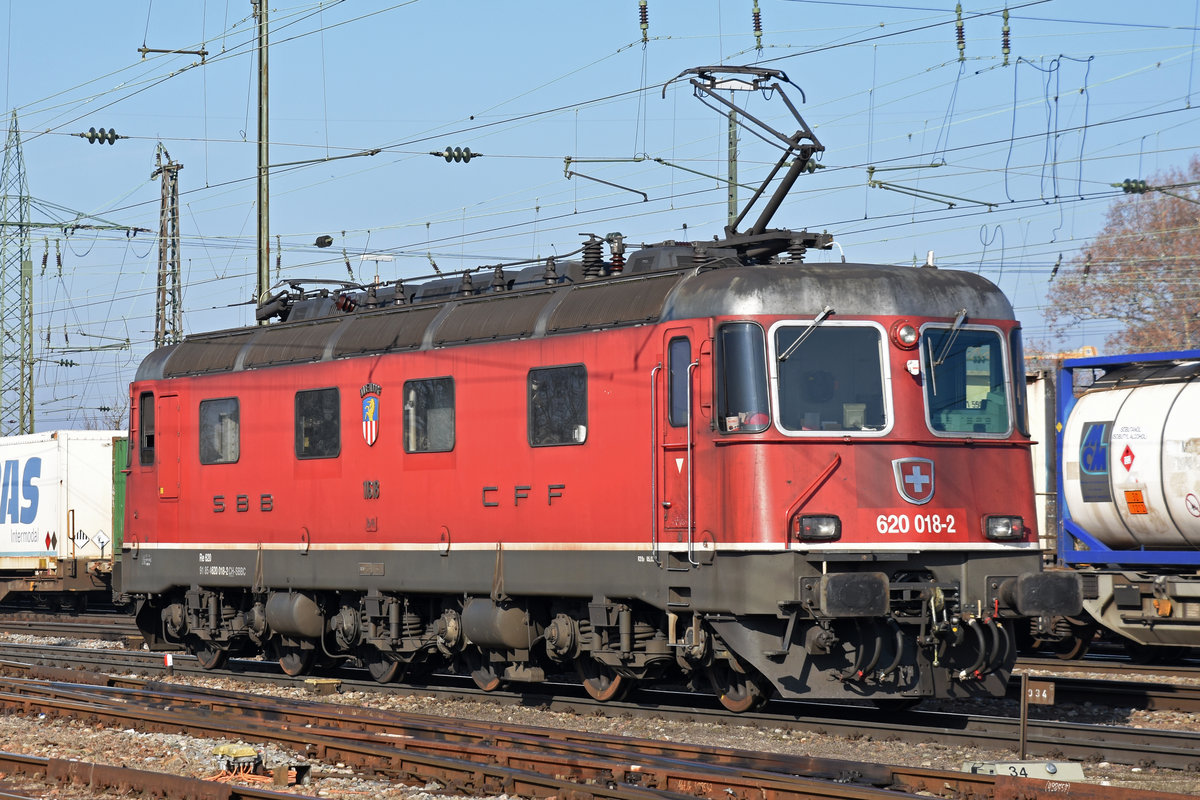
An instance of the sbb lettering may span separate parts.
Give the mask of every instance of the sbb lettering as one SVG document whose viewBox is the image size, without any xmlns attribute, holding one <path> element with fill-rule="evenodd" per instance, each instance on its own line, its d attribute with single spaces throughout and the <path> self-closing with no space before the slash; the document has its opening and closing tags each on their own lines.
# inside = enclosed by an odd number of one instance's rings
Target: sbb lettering
<svg viewBox="0 0 1200 800">
<path fill-rule="evenodd" d="M 250 509 L 250 499 L 248 495 L 238 494 L 235 498 L 234 509 L 239 513 L 247 513 Z M 265 493 L 259 496 L 259 511 L 264 512 L 270 512 L 274 510 L 273 494 Z M 226 499 L 225 495 L 214 495 L 212 499 L 212 507 L 213 513 L 222 513 L 227 510 Z"/>
</svg>

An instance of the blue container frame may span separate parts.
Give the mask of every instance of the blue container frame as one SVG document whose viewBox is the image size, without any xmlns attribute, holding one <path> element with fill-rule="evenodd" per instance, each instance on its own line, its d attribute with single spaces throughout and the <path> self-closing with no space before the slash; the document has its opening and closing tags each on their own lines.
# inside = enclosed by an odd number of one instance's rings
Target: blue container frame
<svg viewBox="0 0 1200 800">
<path fill-rule="evenodd" d="M 1200 567 L 1200 550 L 1115 550 L 1102 543 L 1073 520 L 1065 501 L 1063 443 L 1066 422 L 1076 403 L 1073 379 L 1075 370 L 1125 366 L 1135 364 L 1166 364 L 1173 361 L 1200 361 L 1200 350 L 1183 350 L 1113 356 L 1105 356 L 1067 359 L 1062 362 L 1056 374 L 1056 419 L 1055 432 L 1057 468 L 1056 483 L 1058 515 L 1057 557 L 1060 564 L 1066 565 L 1157 566 Z M 1074 550 L 1075 541 L 1084 546 L 1084 550 Z"/>
</svg>

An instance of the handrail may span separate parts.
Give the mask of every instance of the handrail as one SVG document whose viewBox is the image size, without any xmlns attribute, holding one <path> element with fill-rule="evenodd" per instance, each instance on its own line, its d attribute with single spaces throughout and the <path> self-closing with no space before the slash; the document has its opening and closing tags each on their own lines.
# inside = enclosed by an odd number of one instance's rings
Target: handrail
<svg viewBox="0 0 1200 800">
<path fill-rule="evenodd" d="M 651 553 L 655 563 L 659 564 L 658 551 L 658 520 L 660 512 L 658 502 L 658 465 L 660 456 L 657 429 L 657 418 L 659 412 L 657 398 L 657 375 L 664 368 L 661 360 L 651 371 L 651 424 L 650 428 L 651 452 L 651 508 L 652 512 L 651 529 Z"/>
<path fill-rule="evenodd" d="M 687 474 L 687 549 L 689 565 L 700 566 L 699 562 L 694 559 L 693 485 L 694 481 L 693 458 L 693 420 L 692 397 L 692 380 L 693 372 L 699 364 L 698 360 L 689 363 L 687 370 L 687 440 L 686 444 Z"/>
</svg>

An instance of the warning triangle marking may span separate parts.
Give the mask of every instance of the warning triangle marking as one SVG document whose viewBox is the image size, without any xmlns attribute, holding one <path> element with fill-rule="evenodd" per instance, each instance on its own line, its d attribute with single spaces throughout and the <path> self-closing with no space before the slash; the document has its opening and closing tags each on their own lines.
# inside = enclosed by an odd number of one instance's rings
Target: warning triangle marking
<svg viewBox="0 0 1200 800">
<path fill-rule="evenodd" d="M 677 471 L 681 473 L 682 471 L 682 467 L 684 462 L 684 458 L 676 458 Z"/>
</svg>

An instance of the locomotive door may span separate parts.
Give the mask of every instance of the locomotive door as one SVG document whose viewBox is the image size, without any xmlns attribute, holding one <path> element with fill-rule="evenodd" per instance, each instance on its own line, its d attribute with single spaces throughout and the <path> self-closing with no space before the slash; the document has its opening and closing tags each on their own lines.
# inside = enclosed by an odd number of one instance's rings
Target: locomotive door
<svg viewBox="0 0 1200 800">
<path fill-rule="evenodd" d="M 181 406 L 177 395 L 162 395 L 157 398 L 155 411 L 158 495 L 160 500 L 177 500 L 179 495 L 181 443 Z"/>
<path fill-rule="evenodd" d="M 695 371 L 698 364 L 696 348 L 692 340 L 692 332 L 685 329 L 674 329 L 666 332 L 664 340 L 665 363 L 660 367 L 656 382 L 655 424 L 658 444 L 655 465 L 658 477 L 655 501 L 655 549 L 687 542 L 689 562 L 691 561 L 694 530 L 694 477 Z"/>
</svg>

